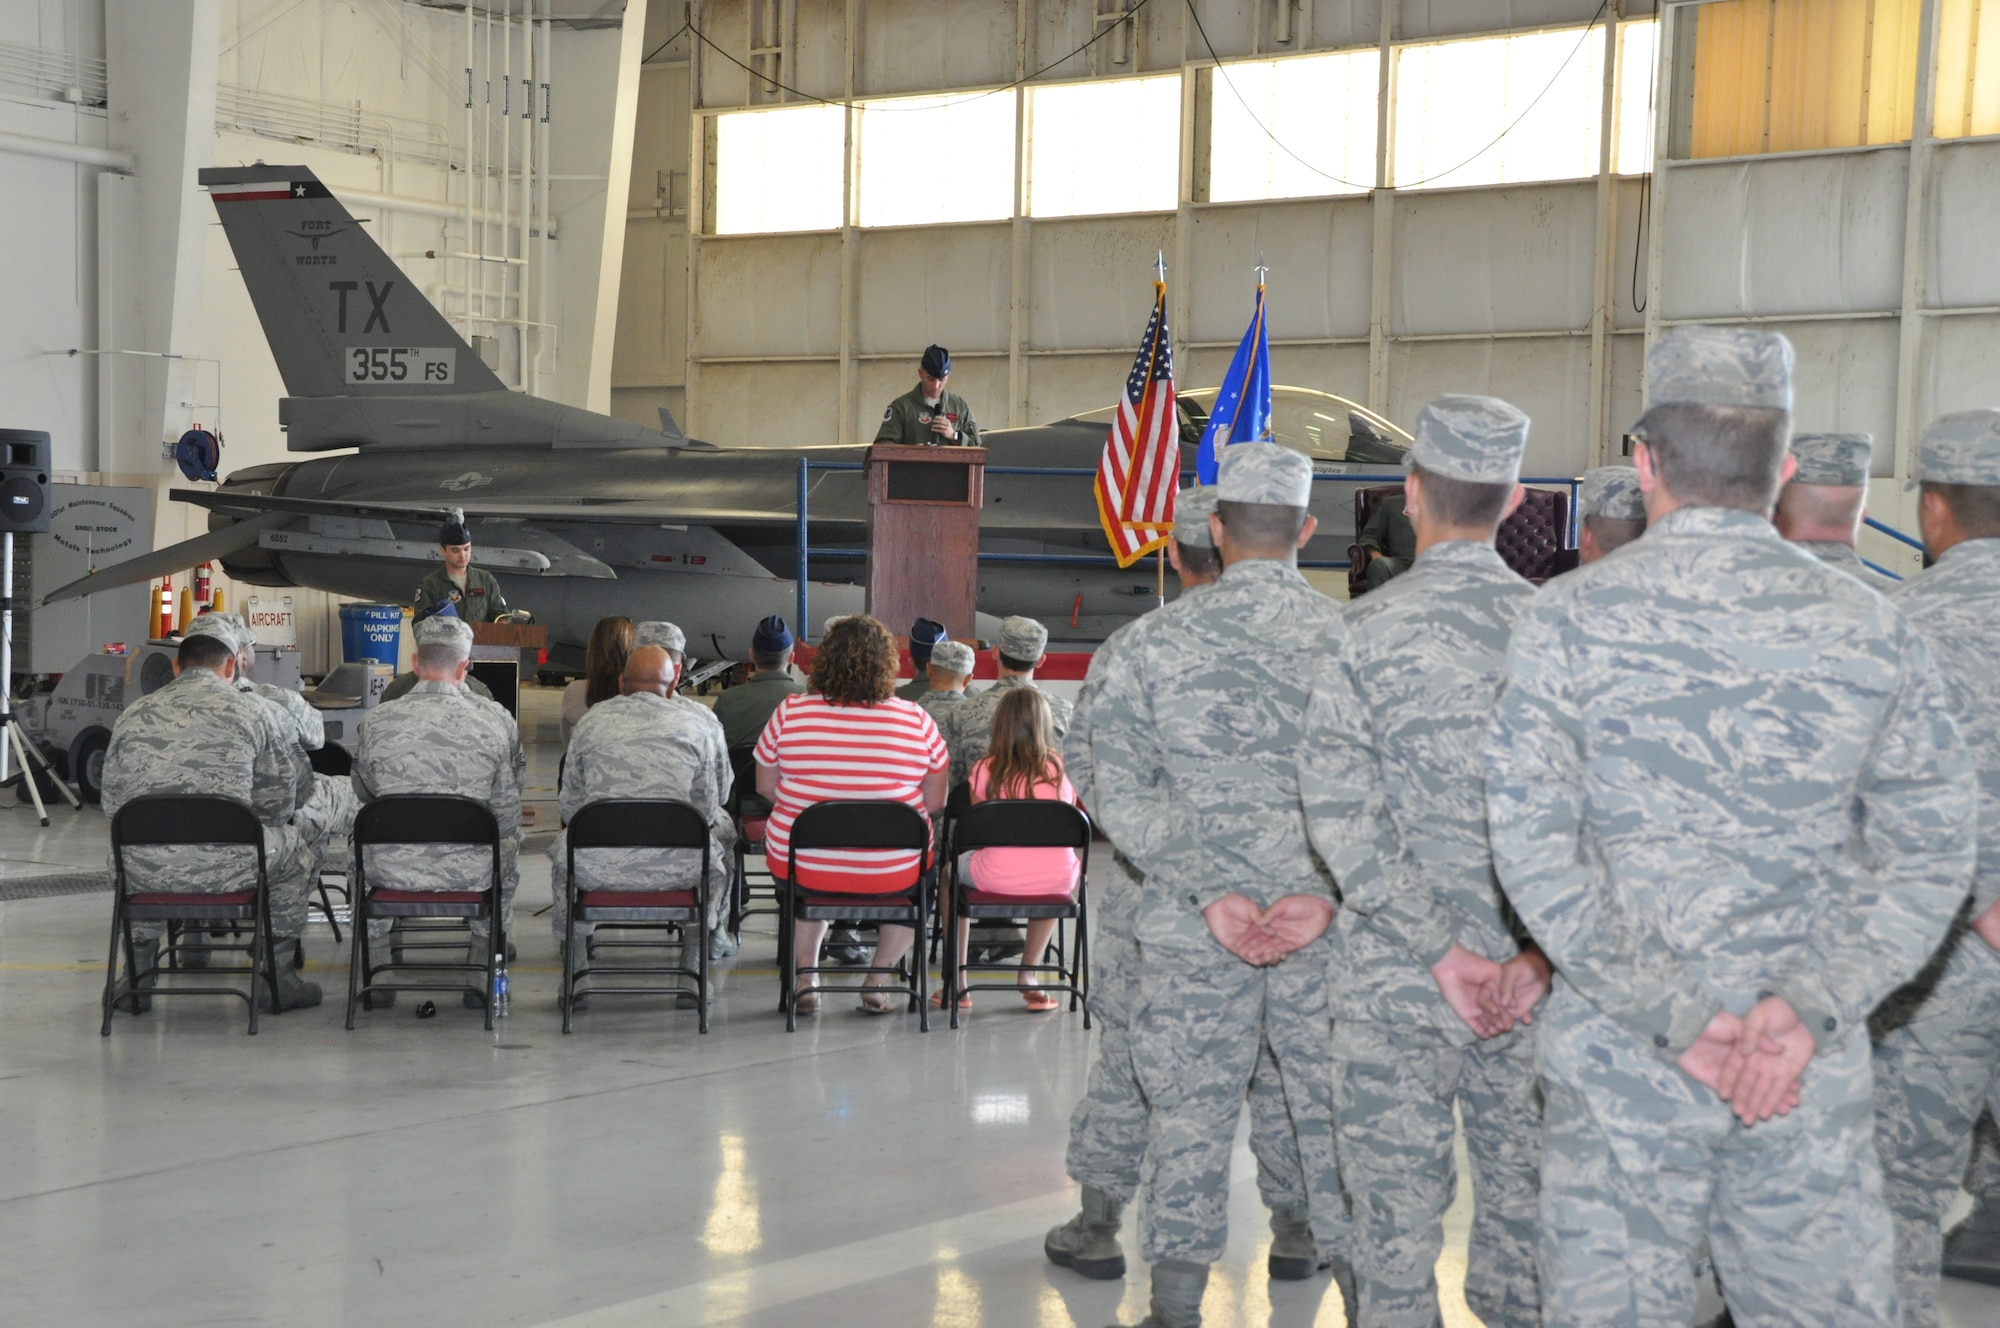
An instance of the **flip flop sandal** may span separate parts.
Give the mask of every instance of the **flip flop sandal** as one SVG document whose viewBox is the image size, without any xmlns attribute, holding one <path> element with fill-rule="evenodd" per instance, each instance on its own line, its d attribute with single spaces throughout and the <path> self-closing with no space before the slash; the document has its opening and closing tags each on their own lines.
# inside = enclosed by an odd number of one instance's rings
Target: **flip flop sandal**
<svg viewBox="0 0 2000 1328">
<path fill-rule="evenodd" d="M 941 990 L 931 992 L 930 1003 L 934 1009 L 944 1009 L 944 994 Z M 969 993 L 961 993 L 958 1002 L 958 1009 L 963 1010 L 970 1010 L 973 1005 L 972 999 Z"/>
<path fill-rule="evenodd" d="M 860 995 L 859 1008 L 862 1012 L 874 1015 L 891 1015 L 901 1011 L 904 1003 L 902 998 L 891 996 L 877 989 L 871 989 L 864 986 Z"/>
<path fill-rule="evenodd" d="M 1023 991 L 1025 1006 L 1028 1011 L 1038 1013 L 1056 1011 L 1061 1003 L 1052 995 L 1036 991 Z"/>
</svg>

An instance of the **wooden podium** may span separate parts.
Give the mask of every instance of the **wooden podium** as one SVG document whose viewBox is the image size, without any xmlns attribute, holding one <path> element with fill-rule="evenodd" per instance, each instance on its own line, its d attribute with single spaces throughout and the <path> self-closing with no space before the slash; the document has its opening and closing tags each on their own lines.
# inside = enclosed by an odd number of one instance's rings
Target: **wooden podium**
<svg viewBox="0 0 2000 1328">
<path fill-rule="evenodd" d="M 470 674 L 477 677 L 493 694 L 495 700 L 518 718 L 520 678 L 524 653 L 541 649 L 547 642 L 546 627 L 534 625 L 488 623 L 471 623 L 474 641 L 471 656 Z"/>
<path fill-rule="evenodd" d="M 942 622 L 953 639 L 975 637 L 978 564 L 979 513 L 982 503 L 986 448 L 876 444 L 868 450 L 868 548 L 866 590 L 866 611 L 900 635 L 919 616 Z"/>
</svg>

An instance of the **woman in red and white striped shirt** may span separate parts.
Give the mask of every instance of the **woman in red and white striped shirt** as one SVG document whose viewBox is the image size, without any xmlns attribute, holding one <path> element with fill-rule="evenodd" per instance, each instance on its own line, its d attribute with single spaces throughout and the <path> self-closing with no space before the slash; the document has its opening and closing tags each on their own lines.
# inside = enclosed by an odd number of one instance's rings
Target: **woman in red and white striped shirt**
<svg viewBox="0 0 2000 1328">
<path fill-rule="evenodd" d="M 813 803 L 837 800 L 894 800 L 925 812 L 940 811 L 945 801 L 950 755 L 930 716 L 915 704 L 894 697 L 898 661 L 895 642 L 881 622 L 855 616 L 833 624 L 811 662 L 812 693 L 786 699 L 768 722 L 755 749 L 757 792 L 773 804 L 766 832 L 766 857 L 774 874 L 785 871 L 791 827 L 800 813 Z M 917 852 L 811 850 L 800 853 L 794 865 L 798 886 L 815 892 L 881 894 L 906 889 L 921 863 Z M 892 967 L 909 949 L 915 936 L 911 927 L 882 924 L 872 967 Z M 817 965 L 827 923 L 801 921 L 795 935 L 795 958 L 800 969 Z M 869 989 L 885 985 L 884 974 L 867 978 L 860 1000 L 865 1011 L 886 1014 L 904 1008 L 903 1002 Z M 801 1014 L 818 1010 L 817 983 L 803 979 L 796 1003 Z"/>
</svg>

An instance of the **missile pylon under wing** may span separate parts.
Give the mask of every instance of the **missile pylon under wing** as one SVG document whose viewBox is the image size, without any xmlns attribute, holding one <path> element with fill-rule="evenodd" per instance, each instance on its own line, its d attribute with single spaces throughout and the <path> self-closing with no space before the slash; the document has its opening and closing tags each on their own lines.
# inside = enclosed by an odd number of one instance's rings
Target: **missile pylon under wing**
<svg viewBox="0 0 2000 1328">
<path fill-rule="evenodd" d="M 52 593 L 45 602 L 156 577 L 216 558 L 233 579 L 405 604 L 436 561 L 435 528 L 454 509 L 472 526 L 477 564 L 496 575 L 511 606 L 531 610 L 559 652 L 575 660 L 597 619 L 610 614 L 680 623 L 698 656 L 743 659 L 754 623 L 770 613 L 795 618 L 800 461 L 861 463 L 865 446 L 720 448 L 686 437 L 663 410 L 661 430 L 510 391 L 308 167 L 260 166 L 201 170 L 286 387 L 279 414 L 294 461 L 234 471 L 215 491 L 175 490 L 172 496 L 210 509 L 210 533 L 108 568 Z M 990 431 L 978 594 L 983 634 L 1008 613 L 1040 618 L 1057 644 L 1086 648 L 1154 604 L 1155 569 L 1110 566 L 1088 476 L 990 473 L 1000 467 L 1095 469 L 1107 434 L 1108 411 L 1041 426 Z M 867 492 L 861 471 L 807 469 L 809 607 L 814 620 L 861 611 Z M 1337 396 L 1279 388 L 1279 438 L 1331 468 L 1390 468 L 1408 435 Z M 1340 559 L 1353 535 L 1348 485 L 1316 485 L 1321 531 L 1306 557 Z M 1190 468 L 1210 392 L 1182 396 L 1183 465 Z"/>
</svg>

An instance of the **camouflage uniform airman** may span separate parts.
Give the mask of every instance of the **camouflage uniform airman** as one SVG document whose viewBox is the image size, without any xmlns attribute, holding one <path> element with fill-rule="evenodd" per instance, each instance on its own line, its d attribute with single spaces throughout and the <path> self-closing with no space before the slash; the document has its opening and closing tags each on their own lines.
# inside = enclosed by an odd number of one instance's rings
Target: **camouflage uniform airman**
<svg viewBox="0 0 2000 1328">
<path fill-rule="evenodd" d="M 229 798 L 249 806 L 263 825 L 271 928 L 279 956 L 287 956 L 304 930 L 313 865 L 322 846 L 294 819 L 313 792 L 312 772 L 303 752 L 269 707 L 238 691 L 214 671 L 190 667 L 170 683 L 127 708 L 115 724 L 104 764 L 102 807 L 109 818 L 135 798 L 157 795 L 197 795 Z M 255 885 L 256 861 L 244 850 L 214 845 L 134 848 L 125 855 L 131 888 L 224 894 Z M 140 973 L 153 967 L 163 923 L 139 923 L 132 926 Z M 284 1008 L 318 1003 L 318 987 L 298 984 L 288 965 L 281 965 L 279 999 Z M 259 978 L 260 1000 L 270 1001 Z M 309 990 L 310 1000 L 294 995 Z"/>
<path fill-rule="evenodd" d="M 1797 460 L 1797 469 L 1790 483 L 1797 485 L 1866 489 L 1872 456 L 1872 434 L 1799 434 L 1792 440 L 1792 454 Z M 1884 594 L 1901 584 L 1897 579 L 1878 572 L 1864 563 L 1851 543 L 1823 540 L 1794 540 L 1795 545 L 1830 565 L 1837 567 Z"/>
<path fill-rule="evenodd" d="M 1619 464 L 1587 469 L 1582 477 L 1580 500 L 1580 515 L 1585 518 L 1596 517 L 1617 521 L 1646 521 L 1646 513 L 1635 466 Z"/>
<path fill-rule="evenodd" d="M 683 629 L 670 622 L 655 620 L 635 624 L 635 647 L 656 646 L 667 651 L 677 669 L 684 669 L 687 650 L 687 638 Z M 677 692 L 667 702 L 699 721 L 712 725 L 719 740 L 723 727 L 712 708 Z M 725 747 L 724 772 L 728 771 Z"/>
<path fill-rule="evenodd" d="M 1132 1056 L 1132 1015 L 1138 997 L 1139 950 L 1135 934 L 1142 882 L 1129 860 L 1114 850 L 1111 868 L 1094 882 L 1092 896 L 1091 1007 L 1099 1038 L 1097 1056 L 1071 1120 L 1065 1170 L 1086 1190 L 1082 1214 L 1051 1233 L 1045 1246 L 1054 1260 L 1093 1276 L 1122 1276 L 1124 1257 L 1108 1258 L 1122 1212 L 1138 1191 L 1147 1139 L 1147 1109 Z M 1344 1241 L 1345 1202 L 1339 1190 L 1311 1193 L 1277 1064 L 1267 1041 L 1261 1047 L 1246 1096 L 1251 1115 L 1251 1147 L 1257 1163 L 1259 1194 L 1273 1215 L 1274 1239 L 1269 1262 L 1274 1275 L 1288 1279 L 1312 1274 L 1317 1245 L 1333 1251 Z M 1105 678 L 1120 667 L 1122 645 L 1136 624 L 1128 622 L 1098 647 L 1076 702 L 1064 746 L 1065 770 L 1087 809 L 1095 805 L 1091 712 Z M 1206 517 L 1215 509 L 1215 487 L 1201 486 L 1182 491 L 1177 498 L 1175 540 L 1192 547 L 1213 548 Z M 1209 585 L 1184 583 L 1179 601 L 1205 593 Z"/>
<path fill-rule="evenodd" d="M 213 635 L 238 651 L 237 690 L 264 703 L 307 752 L 325 747 L 325 735 L 323 717 L 297 691 L 251 680 L 245 670 L 244 657 L 255 649 L 255 637 L 245 621 L 235 614 L 208 614 L 199 616 L 186 635 Z M 311 850 L 306 869 L 309 890 L 316 884 L 330 843 L 350 833 L 359 805 L 349 777 L 315 773 L 312 795 L 294 818 Z"/>
<path fill-rule="evenodd" d="M 943 735 L 950 714 L 967 703 L 969 699 L 965 690 L 931 689 L 927 686 L 923 692 L 911 699 L 930 716 Z M 970 646 L 960 642 L 944 641 L 933 647 L 931 661 L 941 668 L 969 679 L 975 665 L 974 654 Z"/>
<path fill-rule="evenodd" d="M 560 807 L 565 823 L 591 801 L 606 799 L 672 799 L 689 802 L 710 824 L 710 929 L 718 928 L 727 906 L 735 828 L 724 808 L 732 789 L 731 771 L 718 726 L 694 720 L 683 708 L 670 705 L 668 698 L 640 691 L 609 699 L 591 708 L 577 726 L 568 751 L 561 784 Z M 696 889 L 701 883 L 700 852 L 682 849 L 591 849 L 578 853 L 579 888 L 613 890 Z M 553 930 L 560 941 L 567 921 L 567 831 L 562 832 L 549 851 L 554 902 Z"/>
<path fill-rule="evenodd" d="M 969 694 L 964 704 L 951 707 L 940 730 L 952 757 L 949 784 L 954 787 L 968 778 L 971 767 L 986 756 L 995 714 L 1007 690 L 1019 687 L 1037 687 L 1030 676 L 1012 674 L 998 678 L 992 685 L 975 694 Z M 1039 662 L 1046 649 L 1048 630 L 1033 619 L 1012 616 L 1003 622 L 997 644 L 998 652 L 1020 662 Z M 1042 691 L 1050 708 L 1055 738 L 1061 743 L 1067 733 L 1073 707 L 1067 699 Z"/>
<path fill-rule="evenodd" d="M 1979 1118 L 2000 1085 L 2000 956 L 1964 923 L 2000 902 L 2000 692 L 1994 681 L 2000 654 L 2000 537 L 1962 541 L 1943 551 L 1935 565 L 1891 596 L 1912 630 L 1927 642 L 1979 779 L 1978 868 L 1971 900 L 1939 951 L 1916 980 L 1890 998 L 1874 1018 L 1876 1128 L 1887 1198 L 1896 1224 L 1897 1275 L 1905 1328 L 1936 1328 L 1941 1225 L 1967 1167 Z M 1944 416 L 1925 430 L 1918 478 L 1927 483 L 2000 486 L 2000 411 L 1986 410 Z"/>
<path fill-rule="evenodd" d="M 1496 869 L 1511 904 L 1557 968 L 1557 989 L 1538 1021 L 1544 1110 L 1540 1271 L 1546 1325 L 1687 1324 L 1693 1312 L 1693 1257 L 1705 1230 L 1738 1324 L 1889 1324 L 1896 1304 L 1890 1230 L 1870 1124 L 1869 1013 L 1929 957 L 1965 896 L 1972 865 L 1973 776 L 1926 647 L 1882 597 L 1786 545 L 1757 511 L 1688 504 L 1655 520 L 1642 543 L 1549 584 L 1517 625 L 1487 755 L 1488 810 Z M 1816 1044 L 1794 1110 L 1751 1127 L 1675 1064 L 1719 1012 L 1744 1013 L 1765 993 L 1784 998 Z M 1680 328 L 1664 336 L 1648 356 L 1652 402 L 1790 410 L 1790 346 L 1780 336 L 1743 329 Z"/>
<path fill-rule="evenodd" d="M 301 749 L 270 708 L 238 691 L 210 669 L 188 668 L 169 684 L 127 707 L 116 723 L 105 761 L 102 807 L 109 818 L 134 798 L 161 795 L 198 795 L 230 798 L 250 806 L 264 826 L 273 929 L 277 935 L 298 937 L 306 919 L 308 843 L 292 819 L 313 793 L 312 771 Z M 254 884 L 255 863 L 239 851 L 225 847 L 179 846 L 134 849 L 126 855 L 128 874 L 138 888 L 225 893 Z M 134 924 L 135 936 L 158 935 L 164 924 Z"/>
<path fill-rule="evenodd" d="M 1337 604 L 1314 591 L 1288 562 L 1248 558 L 1229 565 L 1216 585 L 1143 617 L 1126 632 L 1090 708 L 1093 807 L 1104 830 L 1143 879 L 1138 914 L 1139 980 L 1131 1033 L 1134 1076 L 1149 1107 L 1141 1249 L 1153 1266 L 1154 1321 L 1180 1323 L 1225 1244 L 1228 1175 L 1235 1128 L 1261 1055 L 1274 1059 L 1304 1175 L 1303 1196 L 1341 1195 L 1333 1144 L 1326 971 L 1329 940 L 1323 935 L 1268 967 L 1254 967 L 1223 948 L 1208 930 L 1203 909 L 1233 892 L 1265 908 L 1289 895 L 1333 897 L 1332 881 L 1308 845 L 1294 766 L 1308 692 L 1302 662 L 1337 650 L 1343 635 Z M 1310 489 L 1310 462 L 1274 444 L 1226 448 L 1221 465 L 1221 500 L 1303 507 Z M 1313 1226 L 1329 1238 L 1322 1255 L 1345 1259 L 1345 1214 L 1313 1210 Z"/>
<path fill-rule="evenodd" d="M 491 808 L 498 824 L 502 851 L 502 918 L 508 920 L 518 879 L 518 853 L 522 827 L 521 782 L 526 763 L 515 720 L 497 703 L 476 698 L 448 682 L 424 680 L 400 700 L 379 704 L 362 723 L 351 779 L 362 804 L 399 794 L 445 794 L 469 797 Z M 409 890 L 480 890 L 491 884 L 491 853 L 479 848 L 437 848 L 413 845 L 372 848 L 364 865 L 370 886 Z M 470 629 L 453 619 L 431 618 L 419 626 L 418 644 L 461 634 L 469 650 Z M 484 923 L 474 922 L 474 938 L 485 936 Z"/>
<path fill-rule="evenodd" d="M 1345 610 L 1346 639 L 1337 653 L 1318 662 L 1298 765 L 1312 841 L 1340 884 L 1339 950 L 1332 975 L 1337 1142 L 1344 1182 L 1357 1194 L 1353 1239 L 1361 1321 L 1371 1328 L 1429 1328 L 1440 1320 L 1434 1268 L 1443 1247 L 1443 1219 L 1456 1194 L 1454 1103 L 1462 1117 L 1475 1187 L 1475 1211 L 1465 1284 L 1466 1303 L 1489 1328 L 1536 1328 L 1542 1321 L 1534 1266 L 1541 1122 L 1532 1025 L 1482 1041 L 1445 1001 L 1430 970 L 1456 946 L 1501 964 L 1520 953 L 1523 939 L 1499 891 L 1487 842 L 1483 745 L 1499 692 L 1509 632 L 1536 592 L 1485 542 L 1455 539 L 1422 550 L 1409 570 Z M 1429 475 L 1485 485 L 1515 485 L 1527 437 L 1528 417 L 1496 398 L 1441 397 L 1421 409 L 1410 459 Z"/>
</svg>

